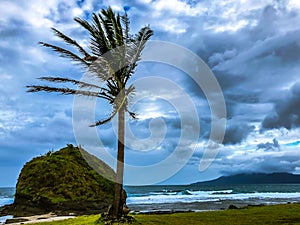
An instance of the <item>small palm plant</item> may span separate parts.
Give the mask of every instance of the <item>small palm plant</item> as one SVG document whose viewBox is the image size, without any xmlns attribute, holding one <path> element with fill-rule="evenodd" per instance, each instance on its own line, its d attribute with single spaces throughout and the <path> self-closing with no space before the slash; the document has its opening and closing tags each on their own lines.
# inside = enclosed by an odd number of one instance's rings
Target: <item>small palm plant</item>
<svg viewBox="0 0 300 225">
<path fill-rule="evenodd" d="M 97 85 L 93 82 L 85 82 L 64 77 L 41 77 L 40 80 L 52 83 L 69 84 L 75 85 L 79 88 L 59 87 L 44 85 L 33 85 L 27 86 L 29 92 L 38 92 L 42 91 L 49 92 L 56 92 L 65 95 L 76 95 L 97 97 L 108 101 L 112 107 L 111 115 L 107 118 L 95 122 L 92 126 L 98 126 L 108 122 L 118 113 L 118 146 L 116 176 L 115 189 L 115 195 L 111 213 L 113 217 L 118 218 L 122 215 L 123 202 L 121 198 L 123 187 L 124 159 L 124 116 L 127 111 L 131 117 L 135 117 L 135 113 L 128 110 L 128 96 L 135 91 L 133 86 L 126 86 L 136 67 L 146 43 L 153 34 L 149 26 L 142 27 L 137 34 L 133 35 L 129 34 L 129 19 L 126 13 L 124 15 L 116 14 L 110 7 L 106 9 L 102 9 L 100 13 L 92 13 L 92 23 L 79 18 L 74 18 L 83 28 L 87 30 L 90 36 L 89 51 L 80 46 L 77 41 L 72 39 L 56 29 L 52 28 L 55 35 L 67 44 L 76 48 L 79 54 L 76 54 L 69 50 L 58 46 L 42 42 L 40 44 L 53 50 L 58 53 L 62 57 L 68 58 L 84 67 L 96 80 L 101 81 L 103 85 Z"/>
</svg>

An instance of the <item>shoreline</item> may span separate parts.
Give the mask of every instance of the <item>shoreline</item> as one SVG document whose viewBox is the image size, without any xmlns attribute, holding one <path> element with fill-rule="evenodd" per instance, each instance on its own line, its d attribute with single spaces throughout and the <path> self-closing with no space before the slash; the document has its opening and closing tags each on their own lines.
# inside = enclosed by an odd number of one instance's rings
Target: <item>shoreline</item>
<svg viewBox="0 0 300 225">
<path fill-rule="evenodd" d="M 15 225 L 26 224 L 32 224 L 44 222 L 50 222 L 64 220 L 74 218 L 77 216 L 59 216 L 53 213 L 49 213 L 47 214 L 37 215 L 33 216 L 23 217 L 14 217 L 5 221 L 3 224 Z"/>
<path fill-rule="evenodd" d="M 130 213 L 134 215 L 163 215 L 174 214 L 197 213 L 206 213 L 220 211 L 225 211 L 233 209 L 241 210 L 246 208 L 257 207 L 261 207 L 279 205 L 287 205 L 300 204 L 300 202 L 284 202 L 280 203 L 262 204 L 264 203 L 258 204 L 250 204 L 242 201 L 238 203 L 235 199 L 235 201 L 228 201 L 220 207 L 200 209 L 193 209 L 195 210 L 179 208 L 174 208 L 174 204 L 166 203 L 168 204 L 156 204 L 160 205 L 159 210 L 155 204 L 151 204 L 154 208 L 150 210 L 133 210 L 131 209 Z M 28 224 L 32 224 L 44 222 L 50 222 L 69 219 L 79 217 L 74 215 L 64 216 L 60 216 L 53 213 L 49 213 L 47 214 L 37 215 L 25 217 L 14 217 L 10 218 L 2 224 L 0 221 L 0 225 L 8 224 L 13 225 Z M 172 209 L 169 207 L 165 207 L 168 205 L 173 205 Z M 197 203 L 187 203 L 190 204 L 198 204 Z M 228 207 L 224 208 L 225 204 Z M 205 204 L 201 206 L 204 207 Z M 142 206 L 137 206 L 140 207 Z M 7 215 L 10 216 L 12 215 Z"/>
<path fill-rule="evenodd" d="M 187 224 L 194 225 L 211 225 L 234 224 L 274 224 L 278 225 L 284 222 L 289 222 L 289 224 L 300 223 L 300 216 L 298 213 L 300 209 L 300 203 L 288 204 L 266 205 L 259 207 L 251 206 L 242 208 L 212 211 L 192 212 L 174 212 L 172 215 L 168 214 L 152 214 L 148 215 L 140 214 L 132 214 L 136 220 L 136 224 L 152 224 L 154 225 L 163 223 L 167 225 Z M 95 221 L 99 218 L 99 215 L 81 216 L 77 217 L 73 216 L 71 221 L 64 222 L 62 221 L 70 218 L 56 216 L 53 214 L 49 216 L 53 218 L 40 218 L 50 214 L 35 216 L 30 218 L 35 218 L 35 221 L 33 220 L 25 222 L 11 223 L 11 225 L 32 224 L 42 222 L 49 222 L 49 225 L 53 225 L 58 223 L 52 221 L 62 220 L 59 224 L 66 225 L 72 224 L 79 225 L 94 225 Z"/>
<path fill-rule="evenodd" d="M 300 199 L 294 200 L 288 199 L 284 199 L 278 200 L 270 199 L 267 202 L 266 199 L 254 199 L 240 200 L 235 199 L 229 200 L 206 201 L 200 202 L 189 202 L 185 203 L 181 202 L 168 203 L 146 204 L 128 204 L 128 206 L 131 210 L 131 212 L 139 214 L 152 214 L 164 212 L 168 213 L 169 212 L 195 212 L 210 211 L 214 211 L 225 210 L 231 207 L 241 208 L 249 206 L 256 206 L 281 205 L 295 203 L 300 203 Z"/>
</svg>

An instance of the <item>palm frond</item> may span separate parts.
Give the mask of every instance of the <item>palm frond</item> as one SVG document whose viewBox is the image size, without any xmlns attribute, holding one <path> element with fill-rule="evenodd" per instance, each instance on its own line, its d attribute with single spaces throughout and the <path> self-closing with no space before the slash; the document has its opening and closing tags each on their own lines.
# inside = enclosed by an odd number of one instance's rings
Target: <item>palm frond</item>
<svg viewBox="0 0 300 225">
<path fill-rule="evenodd" d="M 135 86 L 133 84 L 129 86 L 126 90 L 126 95 L 128 96 L 132 94 L 134 94 L 135 90 Z"/>
<path fill-rule="evenodd" d="M 106 82 L 107 85 L 110 90 L 113 94 L 115 96 L 117 96 L 119 94 L 119 90 L 117 85 L 115 81 L 112 79 L 108 79 Z"/>
<path fill-rule="evenodd" d="M 84 28 L 89 31 L 90 35 L 91 34 L 96 32 L 95 28 L 91 25 L 85 20 L 82 19 L 78 17 L 75 17 L 74 20 L 78 23 Z"/>
<path fill-rule="evenodd" d="M 137 114 L 131 111 L 127 110 L 125 111 L 129 113 L 128 114 L 134 119 L 137 119 Z"/>
<path fill-rule="evenodd" d="M 99 13 L 99 17 L 102 23 L 108 40 L 112 48 L 118 47 L 117 46 L 116 40 L 115 38 L 115 34 L 113 26 L 113 17 L 115 16 L 114 13 L 110 7 L 107 10 L 103 9 L 101 11 L 101 16 Z"/>
<path fill-rule="evenodd" d="M 77 42 L 77 41 L 74 40 L 64 34 L 58 30 L 54 28 L 51 28 L 53 32 L 54 32 L 56 36 L 60 38 L 67 43 L 74 46 L 78 49 L 80 53 L 84 55 L 86 57 L 91 57 L 91 55 L 84 50 Z"/>
<path fill-rule="evenodd" d="M 85 91 L 73 89 L 67 88 L 62 88 L 52 87 L 44 85 L 33 85 L 29 86 L 25 86 L 28 88 L 27 92 L 38 92 L 42 91 L 49 92 L 55 92 L 60 93 L 64 95 L 75 95 L 75 94 L 87 96 L 98 97 L 99 95 L 99 93 L 97 92 L 89 91 Z"/>
<path fill-rule="evenodd" d="M 78 95 L 92 97 L 98 97 L 103 98 L 111 102 L 113 99 L 103 91 L 101 92 L 97 92 L 84 90 L 80 90 L 67 88 L 62 88 L 52 87 L 44 85 L 31 85 L 25 87 L 28 88 L 27 92 L 42 92 L 40 91 L 49 92 L 54 92 L 59 93 L 63 95 Z"/>
<path fill-rule="evenodd" d="M 116 18 L 114 15 L 112 18 L 112 20 L 115 33 L 115 37 L 117 41 L 117 45 L 120 46 L 124 45 L 123 30 L 121 25 L 120 16 L 118 13 Z"/>
<path fill-rule="evenodd" d="M 147 41 L 153 34 L 153 30 L 149 28 L 151 27 L 148 26 L 146 26 L 142 28 L 138 33 L 137 37 L 137 41 Z"/>
<path fill-rule="evenodd" d="M 114 73 L 112 68 L 108 59 L 105 59 L 108 57 L 104 57 L 100 56 L 90 65 L 87 71 L 89 75 L 90 74 L 94 76 L 92 77 L 97 77 L 100 81 L 105 82 L 111 78 L 112 78 Z"/>
<path fill-rule="evenodd" d="M 105 53 L 111 49 L 111 47 L 104 32 L 100 21 L 100 17 L 96 14 L 94 12 L 92 19 L 93 17 L 94 28 L 96 32 L 91 36 L 93 36 L 91 48 L 94 53 L 98 55 L 99 54 L 101 55 Z"/>
<path fill-rule="evenodd" d="M 106 89 L 97 85 L 84 82 L 72 79 L 59 77 L 42 77 L 38 78 L 38 79 L 47 81 L 57 83 L 72 83 L 76 85 L 81 88 L 91 88 Z"/>
<path fill-rule="evenodd" d="M 129 31 L 130 33 L 130 29 L 129 27 L 130 23 L 127 13 L 124 14 L 126 15 L 121 16 L 121 18 L 123 26 L 123 32 L 126 42 L 129 40 L 130 36 Z"/>
<path fill-rule="evenodd" d="M 100 55 L 103 54 L 101 47 L 100 41 L 98 33 L 99 32 L 96 27 L 88 22 L 77 17 L 75 17 L 74 20 L 78 23 L 84 28 L 88 31 L 91 36 L 91 43 L 90 47 L 93 53 L 94 54 L 98 56 L 102 56 Z M 100 53 L 99 51 L 100 49 Z"/>
<path fill-rule="evenodd" d="M 70 51 L 60 47 L 50 44 L 43 42 L 39 42 L 39 44 L 41 44 L 43 46 L 50 48 L 56 52 L 58 52 L 61 57 L 64 57 L 69 58 L 86 66 L 88 66 L 91 64 L 87 62 L 86 61 Z"/>
<path fill-rule="evenodd" d="M 90 125 L 90 127 L 93 127 L 102 125 L 112 120 L 112 118 L 116 115 L 118 111 L 114 110 L 112 114 L 106 119 L 102 120 L 99 120 L 95 123 Z"/>
<path fill-rule="evenodd" d="M 135 69 L 138 61 L 140 60 L 141 54 L 145 46 L 148 39 L 153 35 L 153 32 L 148 25 L 139 31 L 137 37 L 136 35 L 135 40 L 132 40 L 127 49 L 127 54 L 126 58 L 129 59 L 129 64 L 130 66 L 128 67 L 127 74 L 125 81 L 125 83 L 126 83 L 134 72 Z"/>
</svg>

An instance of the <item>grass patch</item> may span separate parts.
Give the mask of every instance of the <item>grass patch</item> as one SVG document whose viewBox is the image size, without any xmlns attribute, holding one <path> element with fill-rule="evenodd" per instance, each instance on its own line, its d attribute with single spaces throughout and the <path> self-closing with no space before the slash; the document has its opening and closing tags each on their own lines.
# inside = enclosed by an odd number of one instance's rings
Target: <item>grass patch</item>
<svg viewBox="0 0 300 225">
<path fill-rule="evenodd" d="M 99 215 L 92 215 L 90 216 L 80 216 L 75 218 L 63 220 L 62 221 L 46 222 L 38 223 L 34 223 L 34 225 L 95 225 L 95 221 L 99 218 Z"/>
<path fill-rule="evenodd" d="M 221 211 L 190 213 L 181 213 L 161 215 L 134 215 L 137 221 L 132 225 L 180 225 L 184 224 L 195 225 L 251 225 L 259 224 L 269 225 L 284 225 L 282 224 L 291 225 L 300 225 L 300 204 L 289 204 L 285 205 L 278 205 L 258 207 L 249 207 L 241 209 L 237 209 Z M 99 215 L 94 215 L 92 216 L 83 216 L 72 219 L 61 221 L 45 223 L 39 225 L 94 225 L 96 220 L 99 218 Z"/>
</svg>

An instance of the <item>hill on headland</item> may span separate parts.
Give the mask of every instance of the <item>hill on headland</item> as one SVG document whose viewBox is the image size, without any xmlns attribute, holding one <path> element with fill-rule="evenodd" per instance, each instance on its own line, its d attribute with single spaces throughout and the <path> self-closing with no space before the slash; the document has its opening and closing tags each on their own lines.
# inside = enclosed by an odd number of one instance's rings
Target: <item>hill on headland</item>
<svg viewBox="0 0 300 225">
<path fill-rule="evenodd" d="M 277 173 L 267 174 L 261 173 L 257 173 L 255 174 L 240 174 L 229 176 L 223 176 L 213 180 L 209 181 L 193 183 L 192 185 L 231 185 L 235 184 L 239 185 L 248 184 L 300 184 L 300 175 L 296 175 L 288 173 Z"/>
<path fill-rule="evenodd" d="M 86 214 L 99 213 L 107 210 L 108 206 L 112 203 L 114 192 L 114 183 L 105 178 L 109 176 L 112 180 L 115 176 L 114 171 L 102 161 L 80 148 L 69 145 L 68 146 L 55 152 L 50 151 L 46 154 L 35 158 L 25 164 L 20 173 L 16 187 L 15 199 L 13 204 L 10 208 L 11 213 L 15 216 L 25 216 L 53 212 L 61 215 L 65 215 L 70 213 L 77 214 Z M 89 165 L 85 159 L 88 159 Z M 99 174 L 106 174 L 103 176 Z"/>
</svg>

